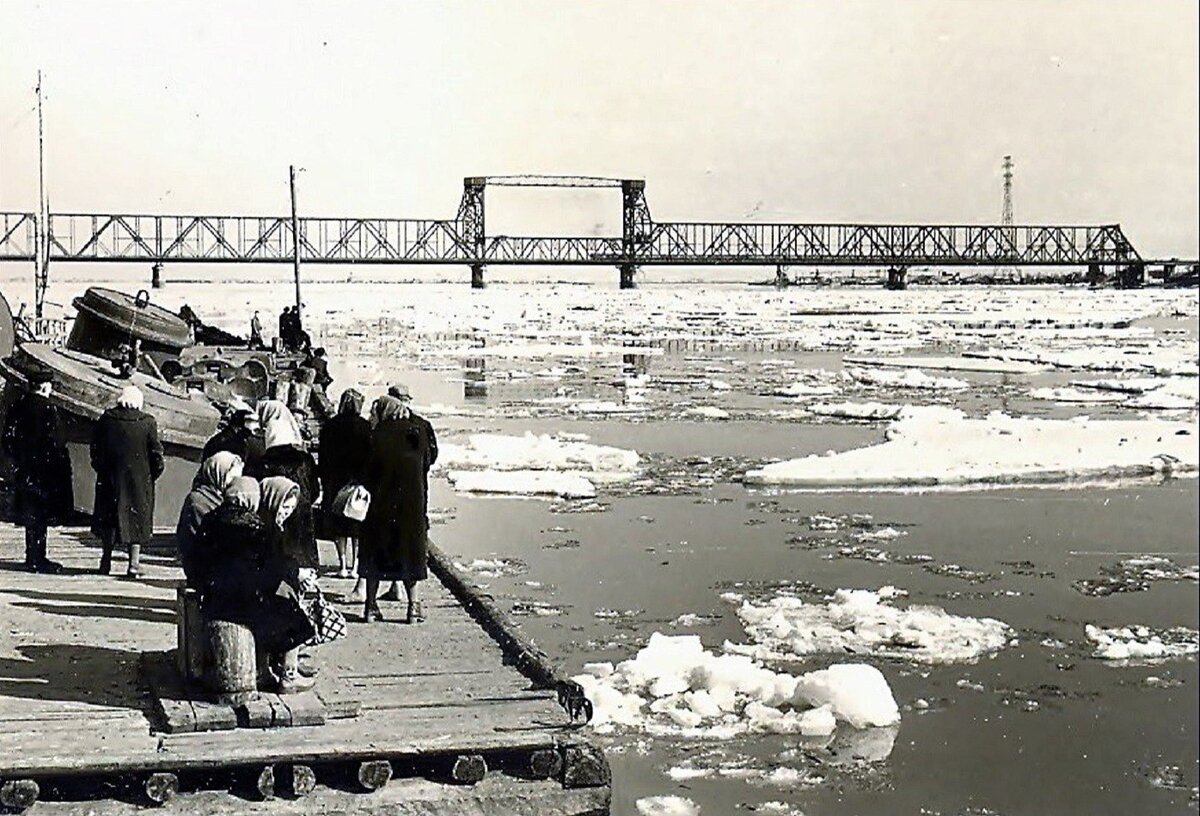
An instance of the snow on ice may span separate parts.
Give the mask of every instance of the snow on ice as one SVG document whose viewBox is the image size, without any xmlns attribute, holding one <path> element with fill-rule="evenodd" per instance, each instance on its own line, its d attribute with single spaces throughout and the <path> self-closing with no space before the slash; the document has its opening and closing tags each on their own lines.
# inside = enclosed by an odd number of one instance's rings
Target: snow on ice
<svg viewBox="0 0 1200 816">
<path fill-rule="evenodd" d="M 1184 627 L 1174 627 L 1167 629 L 1158 629 L 1137 625 L 1109 628 L 1088 624 L 1084 628 L 1087 636 L 1096 646 L 1093 656 L 1110 661 L 1128 661 L 1157 660 L 1200 652 L 1200 632 Z"/>
<path fill-rule="evenodd" d="M 886 487 L 991 484 L 1043 484 L 1083 480 L 1195 474 L 1200 454 L 1196 443 L 1200 428 L 1195 421 L 1056 419 L 1013 417 L 996 411 L 981 419 L 968 418 L 958 409 L 910 406 L 887 429 L 885 443 L 838 453 L 815 455 L 774 463 L 745 474 L 746 483 L 820 487 Z"/>
<path fill-rule="evenodd" d="M 693 800 L 675 795 L 662 795 L 641 798 L 636 801 L 636 806 L 639 816 L 699 816 L 700 808 Z"/>
<path fill-rule="evenodd" d="M 969 388 L 969 383 L 965 380 L 948 377 L 932 377 L 919 369 L 910 369 L 903 371 L 892 371 L 881 369 L 873 369 L 850 368 L 846 372 L 851 379 L 865 385 L 911 389 L 940 390 L 961 390 Z"/>
<path fill-rule="evenodd" d="M 604 733 L 618 727 L 638 728 L 654 734 L 723 738 L 746 732 L 759 732 L 822 735 L 830 734 L 839 720 L 858 728 L 893 725 L 899 721 L 899 710 L 886 680 L 877 668 L 863 664 L 841 664 L 801 675 L 771 671 L 744 655 L 707 652 L 696 635 L 667 636 L 656 632 L 635 656 L 614 666 L 610 663 L 589 664 L 576 678 L 594 707 L 593 728 Z"/>
<path fill-rule="evenodd" d="M 447 478 L 458 490 L 466 492 L 555 496 L 566 498 L 593 498 L 597 495 L 595 484 L 628 480 L 637 474 L 640 460 L 636 451 L 591 444 L 581 440 L 575 434 L 555 436 L 527 434 L 523 436 L 492 434 L 473 434 L 466 445 L 444 444 L 437 466 L 448 469 Z"/>
<path fill-rule="evenodd" d="M 742 600 L 737 613 L 753 642 L 749 645 L 726 644 L 727 650 L 764 660 L 793 660 L 815 654 L 873 654 L 929 664 L 940 664 L 970 661 L 1005 647 L 1014 633 L 1006 623 L 990 618 L 974 618 L 949 614 L 941 607 L 914 605 L 901 609 L 888 601 L 904 594 L 890 586 L 878 590 L 838 589 L 827 603 L 811 603 L 794 596 L 783 595 L 761 602 Z"/>
</svg>

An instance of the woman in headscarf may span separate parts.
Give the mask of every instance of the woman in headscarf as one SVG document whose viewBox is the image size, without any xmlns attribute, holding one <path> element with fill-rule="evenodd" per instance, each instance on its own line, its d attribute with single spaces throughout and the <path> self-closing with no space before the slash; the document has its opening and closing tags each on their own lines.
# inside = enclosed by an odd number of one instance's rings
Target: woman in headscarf
<svg viewBox="0 0 1200 816">
<path fill-rule="evenodd" d="M 300 586 L 295 562 L 281 555 L 272 544 L 267 523 L 260 516 L 263 495 L 257 481 L 247 477 L 238 477 L 226 488 L 223 504 L 207 516 L 201 526 L 200 548 L 211 564 L 202 594 L 202 609 L 207 620 L 222 620 L 244 625 L 252 631 L 259 650 L 266 654 L 277 679 L 280 693 L 290 693 L 312 687 L 298 673 L 298 647 L 313 637 L 314 631 L 299 602 Z M 286 519 L 286 511 L 279 510 L 276 514 Z"/>
<path fill-rule="evenodd" d="M 203 585 L 207 561 L 197 557 L 196 544 L 203 518 L 222 504 L 225 490 L 235 479 L 242 476 L 243 464 L 242 458 L 228 451 L 220 451 L 203 462 L 193 482 L 192 489 L 185 498 L 180 514 L 176 530 L 176 542 L 182 566 L 189 586 L 198 587 Z"/>
<path fill-rule="evenodd" d="M 260 405 L 260 419 L 265 439 L 266 450 L 262 458 L 256 465 L 254 475 L 264 481 L 270 477 L 282 477 L 298 486 L 299 496 L 290 524 L 294 553 L 299 566 L 316 570 L 320 565 L 313 520 L 313 506 L 319 496 L 320 488 L 315 460 L 305 449 L 295 418 L 281 402 L 268 400 Z"/>
<path fill-rule="evenodd" d="M 362 485 L 365 475 L 365 469 L 371 446 L 371 424 L 361 415 L 365 397 L 356 389 L 348 389 L 342 394 L 336 416 L 324 423 L 320 433 L 318 467 L 323 499 L 324 530 L 334 539 L 339 561 L 339 577 L 349 577 L 355 573 L 355 569 L 360 523 L 339 513 L 333 502 L 341 490 L 349 485 Z M 351 600 L 361 600 L 361 579 L 351 595 Z"/>
<path fill-rule="evenodd" d="M 417 583 L 427 578 L 427 474 L 436 456 L 436 444 L 430 424 L 410 411 L 406 391 L 399 397 L 387 395 L 376 400 L 372 408 L 372 449 L 366 472 L 366 486 L 372 497 L 362 529 L 359 571 L 366 581 L 365 621 L 383 620 L 376 601 L 380 580 L 401 581 L 404 585 L 408 601 L 406 621 L 412 623 L 425 619 L 417 594 Z"/>
<path fill-rule="evenodd" d="M 141 576 L 140 549 L 151 539 L 155 498 L 155 481 L 164 471 L 164 458 L 155 417 L 142 411 L 144 396 L 136 386 L 128 385 L 120 394 L 114 407 L 108 409 L 96 422 L 90 449 L 91 464 L 96 474 L 96 485 L 92 529 L 101 539 L 103 546 L 100 573 L 107 574 L 111 569 L 112 553 L 118 543 L 128 546 L 127 578 L 135 578 Z"/>
</svg>

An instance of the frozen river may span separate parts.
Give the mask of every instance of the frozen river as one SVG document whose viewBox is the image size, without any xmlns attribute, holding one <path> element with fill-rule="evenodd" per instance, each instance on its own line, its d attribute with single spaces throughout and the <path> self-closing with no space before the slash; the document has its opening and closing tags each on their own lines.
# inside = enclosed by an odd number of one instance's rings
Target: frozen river
<svg viewBox="0 0 1200 816">
<path fill-rule="evenodd" d="M 638 691 L 645 698 L 635 717 L 627 711 L 598 728 L 615 770 L 614 814 L 853 813 L 1010 814 L 1195 812 L 1197 778 L 1197 297 L 1195 291 L 1088 292 L 1079 288 L 917 289 L 899 292 L 650 285 L 627 293 L 613 287 L 496 285 L 480 293 L 461 286 L 320 283 L 306 289 L 307 319 L 334 360 L 335 390 L 352 384 L 374 395 L 397 380 L 407 383 L 437 428 L 448 459 L 434 474 L 437 542 L 477 575 L 550 654 L 578 673 L 586 664 L 626 661 L 648 644 L 652 635 L 698 635 L 710 659 L 749 653 L 776 673 L 801 675 L 836 663 L 865 663 L 879 669 L 899 708 L 899 724 L 862 730 L 840 720 L 830 735 L 801 734 L 763 724 L 743 694 L 734 707 L 706 717 L 685 677 L 684 692 Z M 939 463 L 936 441 L 980 421 L 980 454 L 955 464 L 967 476 L 951 489 L 794 489 L 781 485 L 748 486 L 742 477 L 775 461 L 918 439 L 900 456 L 884 452 L 850 468 L 834 455 L 807 466 L 840 477 L 877 478 L 881 457 L 893 474 L 907 469 L 906 456 Z M 242 331 L 251 307 L 273 316 L 289 297 L 287 287 L 252 282 L 201 287 L 172 284 L 156 298 L 171 308 L 186 300 L 209 322 Z M 1062 441 L 1083 426 L 1098 426 L 1090 459 Z M 839 588 L 876 591 L 865 607 L 839 601 Z M 466 486 L 548 492 L 538 497 L 464 492 Z M 56 282 L 52 299 L 64 302 L 81 284 Z M 1036 419 L 1009 426 L 991 413 Z"/>
</svg>

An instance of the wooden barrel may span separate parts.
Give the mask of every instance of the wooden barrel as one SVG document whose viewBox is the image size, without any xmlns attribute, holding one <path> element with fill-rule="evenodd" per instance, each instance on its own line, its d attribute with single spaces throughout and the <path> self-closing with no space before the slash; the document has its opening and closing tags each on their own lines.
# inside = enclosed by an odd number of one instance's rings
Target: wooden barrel
<svg viewBox="0 0 1200 816">
<path fill-rule="evenodd" d="M 209 650 L 204 623 L 201 613 L 199 592 L 181 585 L 177 590 L 177 644 L 178 667 L 182 675 L 189 681 L 203 682 L 206 676 L 207 658 Z"/>
<path fill-rule="evenodd" d="M 230 702 L 241 702 L 254 696 L 257 690 L 257 663 L 255 639 L 251 631 L 243 625 L 224 621 L 209 621 L 206 626 L 211 650 L 211 669 L 209 673 L 209 685 L 220 697 Z"/>
</svg>

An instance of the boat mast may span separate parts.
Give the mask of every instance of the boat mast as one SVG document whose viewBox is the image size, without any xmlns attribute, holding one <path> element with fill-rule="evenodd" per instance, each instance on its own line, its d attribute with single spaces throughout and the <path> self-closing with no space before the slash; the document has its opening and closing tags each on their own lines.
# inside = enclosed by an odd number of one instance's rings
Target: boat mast
<svg viewBox="0 0 1200 816">
<path fill-rule="evenodd" d="M 296 198 L 296 169 L 293 164 L 289 169 L 291 205 L 291 216 L 293 252 L 293 262 L 295 293 L 295 306 L 297 318 L 297 324 L 302 324 L 301 315 L 300 262 L 298 220 Z"/>
<path fill-rule="evenodd" d="M 45 192 L 43 112 L 42 97 L 42 76 L 39 68 L 36 88 L 38 117 L 38 142 L 39 152 L 38 157 L 39 179 L 39 213 L 36 221 L 35 248 L 35 318 L 39 319 L 43 317 L 43 308 L 48 279 L 49 255 L 49 216 Z"/>
</svg>

